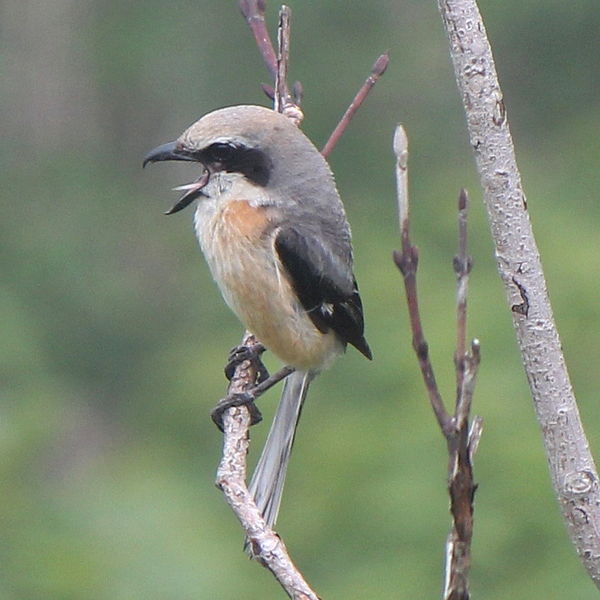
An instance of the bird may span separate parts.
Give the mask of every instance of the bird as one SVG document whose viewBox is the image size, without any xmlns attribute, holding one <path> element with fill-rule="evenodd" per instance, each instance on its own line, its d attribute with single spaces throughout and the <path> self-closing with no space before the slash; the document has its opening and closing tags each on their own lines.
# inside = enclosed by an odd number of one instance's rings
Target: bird
<svg viewBox="0 0 600 600">
<path fill-rule="evenodd" d="M 218 109 L 203 116 L 173 141 L 159 146 L 145 155 L 144 164 L 162 161 L 194 161 L 202 167 L 201 175 L 194 181 L 174 189 L 185 192 L 166 214 L 174 214 L 197 200 L 194 216 L 194 229 L 206 261 L 226 303 L 249 332 L 286 365 L 294 369 L 286 379 L 275 416 L 249 487 L 257 505 L 269 527 L 274 527 L 278 516 L 288 464 L 301 412 L 311 382 L 317 374 L 328 367 L 350 344 L 371 361 L 372 352 L 365 338 L 363 308 L 353 270 L 353 255 L 350 226 L 329 165 L 308 137 L 285 115 L 262 106 L 239 105 Z"/>
</svg>

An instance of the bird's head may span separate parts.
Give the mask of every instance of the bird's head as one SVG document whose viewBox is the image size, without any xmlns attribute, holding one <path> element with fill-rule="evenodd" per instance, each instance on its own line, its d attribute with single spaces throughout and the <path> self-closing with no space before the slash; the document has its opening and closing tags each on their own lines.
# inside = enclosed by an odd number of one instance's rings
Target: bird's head
<svg viewBox="0 0 600 600">
<path fill-rule="evenodd" d="M 154 162 L 171 160 L 199 162 L 203 167 L 203 174 L 196 181 L 174 188 L 184 192 L 180 199 L 166 214 L 172 214 L 181 210 L 203 194 L 203 190 L 213 174 L 220 172 L 239 173 L 253 184 L 264 188 L 289 187 L 294 182 L 307 181 L 319 176 L 331 179 L 331 174 L 322 156 L 304 134 L 285 116 L 265 107 L 243 105 L 219 109 L 204 116 L 185 131 L 177 140 L 162 145 L 149 152 L 144 159 L 143 165 Z"/>
</svg>

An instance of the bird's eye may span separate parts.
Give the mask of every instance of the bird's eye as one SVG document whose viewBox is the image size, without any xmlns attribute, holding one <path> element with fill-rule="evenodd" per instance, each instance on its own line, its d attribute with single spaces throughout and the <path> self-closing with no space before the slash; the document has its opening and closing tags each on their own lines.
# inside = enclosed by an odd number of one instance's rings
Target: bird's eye
<svg viewBox="0 0 600 600">
<path fill-rule="evenodd" d="M 217 162 L 224 163 L 230 161 L 233 157 L 237 150 L 237 148 L 234 144 L 230 143 L 213 143 L 208 147 L 207 152 L 208 157 L 211 162 Z"/>
</svg>

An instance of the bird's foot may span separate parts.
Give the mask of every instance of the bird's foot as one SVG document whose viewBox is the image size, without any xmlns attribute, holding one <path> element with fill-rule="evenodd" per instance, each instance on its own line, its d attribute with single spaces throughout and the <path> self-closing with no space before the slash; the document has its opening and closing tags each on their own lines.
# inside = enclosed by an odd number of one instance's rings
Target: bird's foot
<svg viewBox="0 0 600 600">
<path fill-rule="evenodd" d="M 258 344 L 251 346 L 242 344 L 233 348 L 229 354 L 227 363 L 224 370 L 226 378 L 230 381 L 233 377 L 236 369 L 243 361 L 248 360 L 252 362 L 257 374 L 257 383 L 261 383 L 269 378 L 269 374 L 260 357 L 266 349 L 262 344 Z"/>
<path fill-rule="evenodd" d="M 262 420 L 262 416 L 258 408 L 255 403 L 255 395 L 251 392 L 240 392 L 229 394 L 224 398 L 219 401 L 211 413 L 211 417 L 213 421 L 222 433 L 224 431 L 223 424 L 223 414 L 230 408 L 240 406 L 245 406 L 249 411 L 251 420 L 249 425 L 254 425 L 258 423 Z"/>
</svg>

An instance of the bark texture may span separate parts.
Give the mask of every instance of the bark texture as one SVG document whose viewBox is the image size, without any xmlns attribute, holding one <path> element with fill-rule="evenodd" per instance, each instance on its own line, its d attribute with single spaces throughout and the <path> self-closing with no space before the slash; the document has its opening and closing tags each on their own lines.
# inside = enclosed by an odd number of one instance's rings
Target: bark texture
<svg viewBox="0 0 600 600">
<path fill-rule="evenodd" d="M 484 26 L 475 0 L 437 0 L 447 30 L 456 78 L 466 113 L 469 134 L 482 184 L 486 206 L 494 242 L 498 270 L 505 286 L 517 337 L 542 433 L 553 485 L 571 537 L 585 566 L 596 585 L 600 587 L 600 500 L 597 471 L 583 430 L 553 316 L 539 254 L 534 238 L 508 124 L 506 110 Z"/>
</svg>

